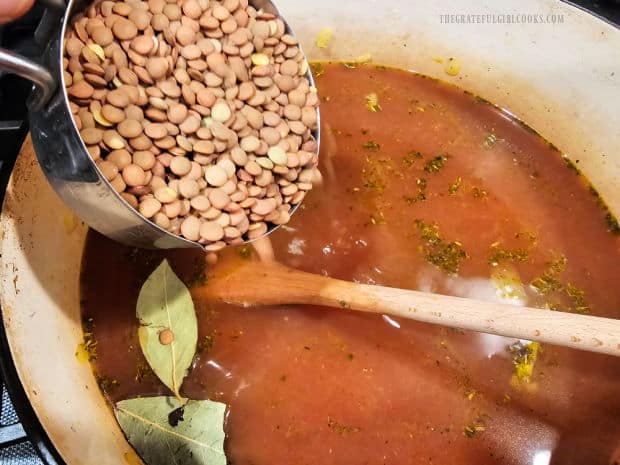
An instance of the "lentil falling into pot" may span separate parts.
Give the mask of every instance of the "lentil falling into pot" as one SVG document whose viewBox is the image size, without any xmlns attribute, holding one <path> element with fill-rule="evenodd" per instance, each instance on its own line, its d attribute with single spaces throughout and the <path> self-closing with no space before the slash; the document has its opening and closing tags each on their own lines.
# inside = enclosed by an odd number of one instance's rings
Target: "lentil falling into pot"
<svg viewBox="0 0 620 465">
<path fill-rule="evenodd" d="M 477 298 L 506 300 L 536 306 L 620 318 L 616 270 L 620 255 L 620 227 L 582 175 L 555 148 L 495 107 L 454 87 L 404 71 L 359 65 L 353 69 L 341 64 L 314 65 L 323 113 L 321 168 L 325 183 L 314 190 L 286 228 L 271 235 L 277 259 L 288 266 L 349 280 Z M 609 465 L 620 461 L 620 361 L 616 358 L 418 323 L 330 309 L 295 307 L 250 309 L 227 306 L 210 306 L 195 300 L 200 339 L 197 357 L 181 391 L 191 398 L 224 401 L 230 409 L 225 426 L 227 458 L 233 464 L 309 463 L 342 464 L 476 463 L 483 464 L 574 464 Z M 143 282 L 165 256 L 190 289 L 204 280 L 204 255 L 191 251 L 154 252 L 125 248 L 91 232 L 85 250 L 82 278 L 83 313 L 88 340 L 95 344 L 93 368 L 108 399 L 114 402 L 132 397 L 169 394 L 144 361 L 137 339 L 136 300 Z M 225 252 L 252 255 L 248 247 Z"/>
</svg>

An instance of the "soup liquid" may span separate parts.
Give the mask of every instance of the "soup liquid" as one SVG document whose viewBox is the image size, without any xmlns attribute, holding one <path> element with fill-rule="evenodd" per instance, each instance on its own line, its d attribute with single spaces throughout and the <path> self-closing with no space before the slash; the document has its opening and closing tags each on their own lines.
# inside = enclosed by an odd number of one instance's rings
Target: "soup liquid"
<svg viewBox="0 0 620 465">
<path fill-rule="evenodd" d="M 609 230 L 614 225 L 582 177 L 566 167 L 558 151 L 498 109 L 458 89 L 424 77 L 397 70 L 325 64 L 317 71 L 322 121 L 321 171 L 325 182 L 315 188 L 289 224 L 271 235 L 277 260 L 298 269 L 353 281 L 569 310 L 620 319 L 620 291 L 617 272 L 620 255 L 620 238 Z M 237 465 L 456 464 L 611 465 L 620 460 L 620 359 L 546 345 L 540 347 L 534 364 L 508 349 L 516 340 L 399 319 L 316 307 L 244 308 L 208 305 L 195 299 L 201 343 L 196 361 L 181 390 L 188 398 L 217 400 L 229 404 L 225 446 L 229 463 Z M 188 286 L 200 279 L 205 256 L 192 251 L 152 252 L 126 248 L 90 232 L 87 243 L 82 274 L 83 313 L 98 343 L 94 369 L 111 402 L 143 395 L 170 394 L 149 369 L 138 346 L 135 306 L 140 286 L 165 255 Z"/>
</svg>

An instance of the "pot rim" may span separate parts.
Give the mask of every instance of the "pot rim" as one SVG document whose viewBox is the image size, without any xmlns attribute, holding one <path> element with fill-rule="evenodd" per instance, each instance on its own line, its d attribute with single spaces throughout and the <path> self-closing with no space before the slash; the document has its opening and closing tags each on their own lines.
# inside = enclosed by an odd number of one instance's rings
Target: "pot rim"
<svg viewBox="0 0 620 465">
<path fill-rule="evenodd" d="M 57 451 L 38 419 L 25 392 L 13 361 L 12 354 L 6 335 L 4 320 L 0 330 L 0 370 L 11 399 L 16 400 L 15 407 L 30 439 L 33 443 L 33 447 L 39 452 L 45 463 L 52 465 L 60 465 L 64 464 Z M 582 6 L 567 0 L 560 0 L 565 3 L 615 28 L 620 30 L 620 25 Z M 0 202 L 4 202 L 5 189 L 1 189 L 0 194 Z M 70 0 L 69 5 L 73 4 L 75 0 Z M 22 415 L 28 416 L 24 421 Z M 30 417 L 36 421 L 28 421 Z M 64 20 L 63 22 L 63 38 L 64 34 Z M 21 408 L 23 404 L 27 408 Z M 7 169 L 12 170 L 12 166 Z"/>
</svg>

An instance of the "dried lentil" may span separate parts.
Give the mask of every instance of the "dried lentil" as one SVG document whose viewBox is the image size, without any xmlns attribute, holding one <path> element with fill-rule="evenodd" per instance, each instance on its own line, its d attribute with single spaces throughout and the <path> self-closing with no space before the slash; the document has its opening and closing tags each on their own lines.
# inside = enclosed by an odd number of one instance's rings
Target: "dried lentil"
<svg viewBox="0 0 620 465">
<path fill-rule="evenodd" d="M 312 176 L 300 175 L 314 172 L 317 163 L 316 144 L 311 133 L 316 129 L 318 100 L 305 75 L 307 64 L 294 38 L 284 32 L 284 22 L 239 0 L 187 0 L 179 4 L 162 0 L 133 0 L 129 2 L 102 2 L 93 4 L 86 15 L 78 14 L 68 28 L 64 44 L 64 80 L 73 115 L 82 138 L 102 174 L 132 207 L 164 229 L 204 245 L 207 251 L 214 252 L 226 245 L 262 235 L 273 225 L 285 224 L 290 218 L 290 212 L 311 187 Z"/>
</svg>

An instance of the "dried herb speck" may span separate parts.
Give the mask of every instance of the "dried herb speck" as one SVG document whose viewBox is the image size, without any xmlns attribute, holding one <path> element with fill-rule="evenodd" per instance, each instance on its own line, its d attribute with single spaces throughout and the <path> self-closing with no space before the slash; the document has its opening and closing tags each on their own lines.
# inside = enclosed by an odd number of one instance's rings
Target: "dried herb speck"
<svg viewBox="0 0 620 465">
<path fill-rule="evenodd" d="M 448 159 L 448 156 L 444 155 L 437 155 L 426 163 L 424 167 L 424 171 L 428 173 L 435 173 L 440 171 L 444 167 L 445 163 Z"/>
<path fill-rule="evenodd" d="M 498 243 L 491 245 L 488 258 L 488 263 L 493 266 L 496 266 L 505 261 L 516 262 L 522 263 L 527 261 L 529 257 L 528 251 L 524 249 L 516 249 L 512 250 L 500 248 Z"/>
<path fill-rule="evenodd" d="M 534 366 L 541 348 L 540 343 L 536 342 L 532 342 L 526 343 L 518 342 L 508 347 L 513 357 L 513 362 L 515 369 L 513 380 L 513 383 L 527 383 L 531 382 L 533 374 Z"/>
<path fill-rule="evenodd" d="M 482 188 L 476 186 L 472 188 L 472 195 L 475 196 L 473 197 L 478 199 L 480 198 L 484 198 L 488 196 L 488 195 L 487 191 Z"/>
<path fill-rule="evenodd" d="M 559 279 L 559 276 L 565 269 L 567 261 L 566 257 L 562 256 L 548 264 L 548 269 L 539 277 L 533 280 L 530 285 L 535 291 L 541 295 L 546 295 L 552 292 L 561 290 L 563 286 Z"/>
<path fill-rule="evenodd" d="M 328 420 L 327 424 L 330 430 L 338 434 L 345 436 L 349 434 L 361 432 L 361 428 L 342 424 L 333 419 L 328 416 Z"/>
<path fill-rule="evenodd" d="M 474 423 L 474 424 L 466 426 L 463 431 L 465 436 L 468 438 L 472 438 L 476 436 L 477 434 L 485 431 L 486 427 L 482 424 L 478 424 Z"/>
<path fill-rule="evenodd" d="M 461 243 L 456 241 L 450 242 L 444 241 L 439 231 L 438 225 L 433 223 L 427 223 L 421 220 L 416 220 L 415 224 L 420 232 L 422 238 L 425 243 L 422 248 L 425 258 L 428 262 L 448 274 L 457 274 L 461 264 L 468 256 Z"/>
<path fill-rule="evenodd" d="M 92 361 L 97 358 L 97 342 L 94 333 L 94 322 L 92 318 L 87 318 L 83 320 L 83 338 L 82 343 L 79 344 L 75 355 L 78 360 L 82 362 Z"/>
<path fill-rule="evenodd" d="M 421 153 L 417 151 L 410 151 L 402 158 L 402 162 L 403 166 L 407 168 L 413 166 L 416 161 L 417 160 L 421 160 L 423 157 Z"/>
<path fill-rule="evenodd" d="M 426 194 L 427 183 L 426 179 L 422 178 L 417 178 L 416 183 L 418 190 L 416 196 L 405 196 L 404 199 L 408 204 L 412 204 L 420 201 L 424 201 L 427 199 Z"/>
<path fill-rule="evenodd" d="M 460 188 L 462 184 L 462 179 L 463 178 L 459 177 L 449 186 L 448 191 L 450 195 L 455 195 L 458 191 Z"/>
<path fill-rule="evenodd" d="M 104 395 L 108 395 L 112 393 L 120 385 L 119 381 L 112 377 L 105 375 L 96 375 L 96 379 L 100 389 Z"/>
<path fill-rule="evenodd" d="M 362 147 L 363 148 L 366 150 L 371 151 L 379 151 L 380 149 L 380 144 L 376 143 L 376 142 L 371 140 L 363 144 Z"/>
<path fill-rule="evenodd" d="M 212 348 L 214 343 L 215 337 L 214 335 L 207 335 L 200 339 L 197 344 L 197 354 L 201 354 L 208 351 Z"/>
<path fill-rule="evenodd" d="M 319 62 L 313 62 L 309 64 L 314 78 L 318 78 L 324 74 L 325 70 L 323 64 Z"/>
<path fill-rule="evenodd" d="M 250 245 L 249 247 L 247 244 L 236 249 L 237 254 L 243 259 L 248 259 L 250 258 L 252 253 Z"/>
<path fill-rule="evenodd" d="M 608 231 L 614 235 L 620 235 L 620 225 L 618 221 L 611 212 L 608 212 L 605 216 L 605 220 L 607 225 Z"/>
<path fill-rule="evenodd" d="M 365 96 L 365 105 L 367 110 L 371 112 L 377 112 L 382 111 L 382 107 L 379 103 L 378 97 L 376 93 L 370 93 Z"/>
<path fill-rule="evenodd" d="M 590 312 L 590 307 L 586 300 L 585 296 L 585 292 L 581 289 L 570 283 L 568 283 L 565 290 L 567 294 L 571 301 L 572 308 L 576 313 L 586 314 Z"/>
</svg>

